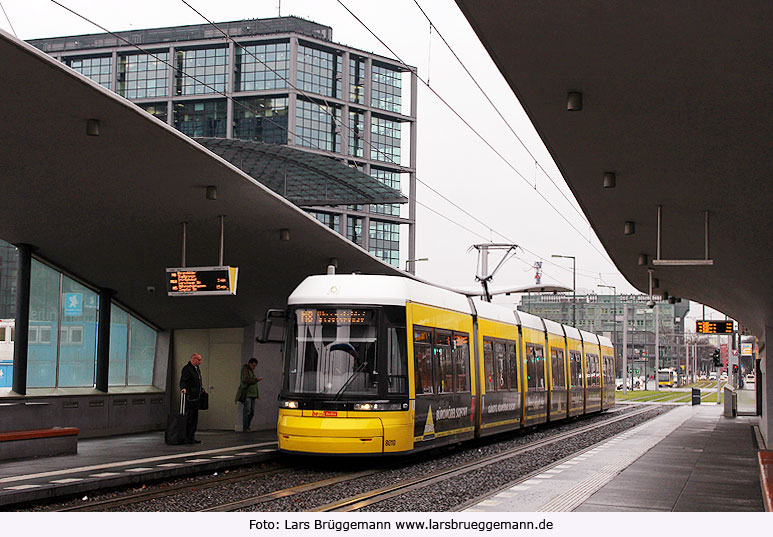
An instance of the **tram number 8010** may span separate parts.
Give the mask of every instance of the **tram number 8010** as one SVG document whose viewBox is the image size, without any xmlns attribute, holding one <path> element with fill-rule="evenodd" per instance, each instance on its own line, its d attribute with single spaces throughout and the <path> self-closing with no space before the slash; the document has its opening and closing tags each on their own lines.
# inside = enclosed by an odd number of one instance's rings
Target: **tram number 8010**
<svg viewBox="0 0 773 537">
<path fill-rule="evenodd" d="M 396 440 L 385 440 L 384 443 L 385 447 L 392 447 L 396 446 Z"/>
</svg>

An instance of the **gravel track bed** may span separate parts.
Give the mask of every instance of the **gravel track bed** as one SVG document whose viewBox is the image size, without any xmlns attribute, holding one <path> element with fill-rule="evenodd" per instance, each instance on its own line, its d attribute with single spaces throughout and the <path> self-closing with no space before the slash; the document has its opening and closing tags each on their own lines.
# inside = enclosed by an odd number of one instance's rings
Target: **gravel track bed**
<svg viewBox="0 0 773 537">
<path fill-rule="evenodd" d="M 458 447 L 441 449 L 402 461 L 391 459 L 350 460 L 323 458 L 282 458 L 282 463 L 263 463 L 236 468 L 225 471 L 230 477 L 289 466 L 288 470 L 271 475 L 258 475 L 246 481 L 183 491 L 170 496 L 110 509 L 115 512 L 194 511 L 340 475 L 360 470 L 385 468 L 382 473 L 263 503 L 240 511 L 269 511 L 292 512 L 305 511 L 324 504 L 394 484 L 398 482 L 498 453 L 583 426 L 604 421 L 610 417 L 622 415 L 640 408 L 634 405 L 617 406 L 612 412 L 533 431 L 512 433 Z M 367 507 L 366 511 L 440 511 L 451 510 L 472 498 L 497 489 L 518 478 L 669 410 L 665 407 L 654 407 L 646 414 L 593 431 L 544 450 L 538 450 L 465 475 L 464 479 L 446 481 L 430 490 L 422 489 Z M 112 499 L 142 492 L 161 490 L 180 484 L 195 486 L 198 482 L 204 487 L 214 473 L 204 473 L 164 482 L 88 494 L 89 501 Z M 80 497 L 68 501 L 29 506 L 24 511 L 45 511 L 86 504 Z"/>
<path fill-rule="evenodd" d="M 447 511 L 482 494 L 499 489 L 508 483 L 585 448 L 668 411 L 670 407 L 654 407 L 650 412 L 585 434 L 565 441 L 559 445 L 531 452 L 467 474 L 461 479 L 449 480 L 433 487 L 420 489 L 367 507 L 362 511 Z M 424 460 L 389 470 L 379 474 L 280 499 L 239 511 L 269 511 L 290 512 L 305 511 L 321 505 L 394 484 L 398 482 L 498 453 L 586 425 L 605 421 L 611 414 L 605 414 L 531 432 L 498 437 L 498 441 L 432 453 Z M 612 416 L 631 412 L 634 408 L 619 408 Z"/>
</svg>

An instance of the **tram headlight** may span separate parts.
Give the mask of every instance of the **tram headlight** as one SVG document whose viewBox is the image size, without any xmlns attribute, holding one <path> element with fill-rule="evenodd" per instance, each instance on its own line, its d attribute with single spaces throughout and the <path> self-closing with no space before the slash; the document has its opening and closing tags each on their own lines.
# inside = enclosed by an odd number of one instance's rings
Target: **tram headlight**
<svg viewBox="0 0 773 537">
<path fill-rule="evenodd" d="M 281 401 L 280 403 L 280 407 L 282 408 L 295 409 L 299 408 L 298 402 L 296 401 Z"/>
</svg>

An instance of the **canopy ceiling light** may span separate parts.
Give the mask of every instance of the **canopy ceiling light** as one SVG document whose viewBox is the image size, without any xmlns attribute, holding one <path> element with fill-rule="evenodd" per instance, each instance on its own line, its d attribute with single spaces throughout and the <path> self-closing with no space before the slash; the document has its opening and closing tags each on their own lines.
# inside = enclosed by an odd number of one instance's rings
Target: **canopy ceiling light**
<svg viewBox="0 0 773 537">
<path fill-rule="evenodd" d="M 99 136 L 100 132 L 100 121 L 97 119 L 87 119 L 86 132 L 88 136 Z"/>
<path fill-rule="evenodd" d="M 616 188 L 616 174 L 613 172 L 605 172 L 603 175 L 603 188 Z"/>
<path fill-rule="evenodd" d="M 624 234 L 627 235 L 631 235 L 635 234 L 635 223 L 632 221 L 626 221 L 624 225 Z"/>
<path fill-rule="evenodd" d="M 567 111 L 578 111 L 582 110 L 583 106 L 583 100 L 581 92 L 569 92 L 567 98 Z"/>
<path fill-rule="evenodd" d="M 647 254 L 639 254 L 638 259 L 638 265 L 640 266 L 644 266 L 648 264 L 648 258 Z"/>
</svg>

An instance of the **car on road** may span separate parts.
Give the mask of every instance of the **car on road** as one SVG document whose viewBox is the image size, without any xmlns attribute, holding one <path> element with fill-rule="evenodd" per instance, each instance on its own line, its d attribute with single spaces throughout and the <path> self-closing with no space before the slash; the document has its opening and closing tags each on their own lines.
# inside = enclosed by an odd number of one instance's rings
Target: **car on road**
<svg viewBox="0 0 773 537">
<path fill-rule="evenodd" d="M 708 380 L 717 380 L 717 375 L 716 371 L 712 371 L 709 373 Z"/>
<path fill-rule="evenodd" d="M 752 373 L 748 374 L 747 374 L 745 378 L 745 382 L 748 384 L 751 383 L 755 383 L 755 375 Z"/>
</svg>

